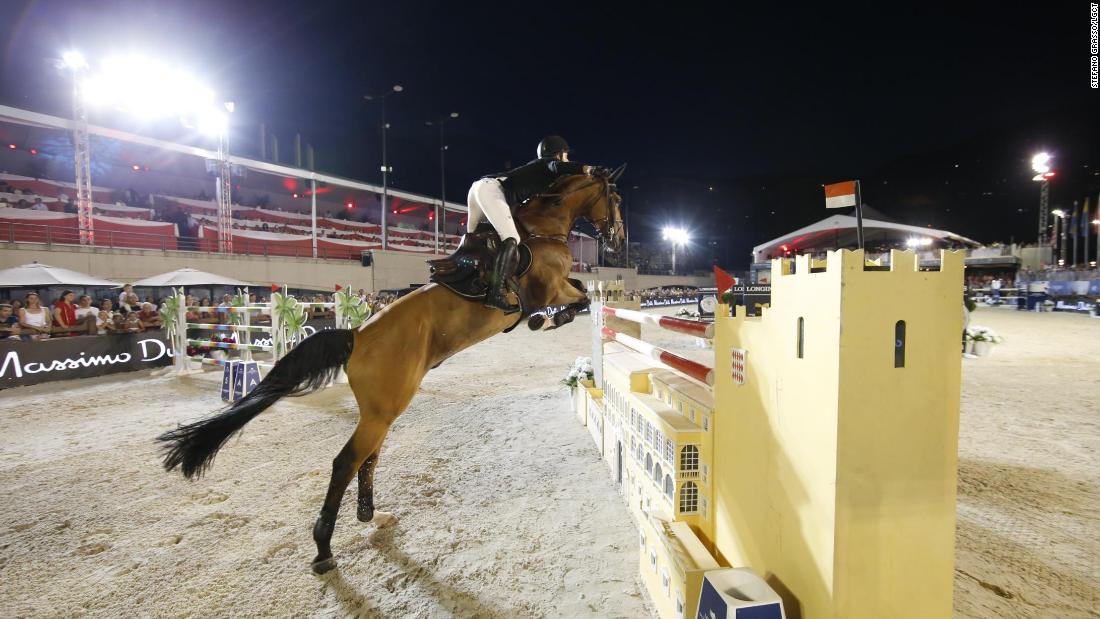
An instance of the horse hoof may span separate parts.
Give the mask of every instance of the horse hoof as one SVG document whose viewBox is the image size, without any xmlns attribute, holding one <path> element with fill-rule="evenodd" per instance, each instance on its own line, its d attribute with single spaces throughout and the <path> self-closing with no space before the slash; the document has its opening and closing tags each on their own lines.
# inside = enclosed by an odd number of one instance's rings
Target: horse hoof
<svg viewBox="0 0 1100 619">
<path fill-rule="evenodd" d="M 528 325 L 529 329 L 533 331 L 537 331 L 542 329 L 546 322 L 546 316 L 539 314 L 535 314 L 530 317 L 528 321 Z"/>
<path fill-rule="evenodd" d="M 372 520 L 370 521 L 379 529 L 386 528 L 395 524 L 398 522 L 398 518 L 394 515 L 390 513 L 380 511 L 376 511 Z"/>
<path fill-rule="evenodd" d="M 320 561 L 315 561 L 310 565 L 314 574 L 319 576 L 328 572 L 337 567 L 337 564 L 333 556 Z"/>
</svg>

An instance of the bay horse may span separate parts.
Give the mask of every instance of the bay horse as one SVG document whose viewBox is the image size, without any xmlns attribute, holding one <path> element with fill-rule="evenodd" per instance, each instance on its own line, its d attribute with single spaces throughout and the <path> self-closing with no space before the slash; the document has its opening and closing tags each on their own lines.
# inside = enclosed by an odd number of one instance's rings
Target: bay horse
<svg viewBox="0 0 1100 619">
<path fill-rule="evenodd" d="M 201 477 L 229 438 L 280 398 L 306 394 L 328 385 L 343 367 L 360 411 L 358 426 L 334 460 L 328 490 L 312 532 L 318 553 L 310 566 L 318 576 L 336 567 L 330 544 L 342 498 L 354 476 L 359 475 L 358 519 L 382 527 L 396 522 L 394 515 L 374 509 L 373 476 L 383 442 L 393 421 L 409 406 L 427 372 L 454 354 L 518 324 L 517 317 L 460 296 L 432 282 L 393 302 L 356 330 L 324 330 L 306 338 L 278 361 L 258 386 L 244 398 L 205 419 L 173 429 L 156 438 L 162 444 L 164 468 L 169 472 L 178 468 L 187 479 Z M 537 196 L 515 214 L 522 241 L 531 251 L 531 265 L 518 279 L 520 296 L 533 329 L 547 327 L 534 310 L 564 306 L 563 317 L 554 316 L 554 327 L 567 321 L 589 302 L 579 282 L 568 278 L 573 260 L 566 239 L 575 221 L 584 217 L 596 227 L 602 240 L 613 250 L 622 245 L 624 233 L 615 182 L 624 166 L 612 173 L 570 176 L 559 180 L 547 195 Z"/>
</svg>

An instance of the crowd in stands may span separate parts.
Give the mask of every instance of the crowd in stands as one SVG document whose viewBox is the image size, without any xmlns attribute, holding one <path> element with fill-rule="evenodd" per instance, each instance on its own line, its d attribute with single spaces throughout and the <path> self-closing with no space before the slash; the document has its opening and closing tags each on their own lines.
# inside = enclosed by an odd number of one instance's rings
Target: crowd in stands
<svg viewBox="0 0 1100 619">
<path fill-rule="evenodd" d="M 668 303 L 676 300 L 689 299 L 695 299 L 698 292 L 696 288 L 680 287 L 656 287 L 640 290 L 632 290 L 627 292 L 627 297 L 637 297 L 641 299 L 643 303 Z"/>
<path fill-rule="evenodd" d="M 55 301 L 44 303 L 37 292 L 30 292 L 22 299 L 0 300 L 0 339 L 44 340 L 53 337 L 131 333 L 162 329 L 163 320 L 158 309 L 164 300 L 155 300 L 150 296 L 140 299 L 131 285 L 126 285 L 117 297 L 112 294 L 96 299 L 89 295 L 77 295 L 69 290 L 63 291 Z M 186 296 L 186 303 L 189 308 L 186 312 L 187 322 L 218 324 L 229 324 L 231 314 L 225 309 L 234 305 L 234 295 L 225 294 L 216 302 L 209 297 Z M 367 293 L 359 288 L 357 295 L 376 313 L 397 299 L 397 295 L 390 292 Z M 309 319 L 335 319 L 334 308 L 313 305 L 308 307 Z M 335 299 L 331 293 L 299 296 L 300 303 L 331 304 Z M 249 324 L 270 324 L 271 316 L 259 309 L 249 310 Z M 267 305 L 269 298 L 250 293 L 248 305 Z"/>
<path fill-rule="evenodd" d="M 160 329 L 164 323 L 151 296 L 142 301 L 128 285 L 116 298 L 111 296 L 95 300 L 88 294 L 78 296 L 70 290 L 63 291 L 57 299 L 51 303 L 44 304 L 38 293 L 30 292 L 21 300 L 0 301 L 0 338 L 32 341 L 60 337 L 83 335 L 102 335 L 122 333 L 131 333 Z"/>
</svg>

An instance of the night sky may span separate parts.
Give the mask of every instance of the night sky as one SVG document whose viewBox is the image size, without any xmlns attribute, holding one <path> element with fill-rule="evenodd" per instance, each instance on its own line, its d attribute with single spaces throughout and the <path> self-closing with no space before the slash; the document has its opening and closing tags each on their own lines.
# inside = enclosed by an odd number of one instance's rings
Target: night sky
<svg viewBox="0 0 1100 619">
<path fill-rule="evenodd" d="M 982 241 L 1035 240 L 1037 193 L 1028 164 L 1035 151 L 1049 148 L 1061 175 L 1052 187 L 1055 206 L 1100 192 L 1100 93 L 1089 88 L 1088 2 L 975 4 L 885 3 L 840 9 L 827 2 L 800 7 L 786 2 L 741 9 L 737 3 L 403 2 L 81 2 L 5 0 L 0 21 L 0 103 L 67 116 L 69 87 L 47 60 L 74 46 L 93 59 L 114 51 L 140 50 L 190 66 L 235 104 L 233 152 L 256 156 L 260 122 L 279 135 L 284 163 L 295 131 L 316 147 L 318 169 L 379 183 L 380 143 L 378 108 L 361 95 L 404 85 L 387 103 L 393 186 L 439 195 L 438 132 L 424 122 L 456 110 L 461 117 L 448 124 L 448 199 L 461 201 L 469 183 L 480 175 L 527 161 L 544 133 L 566 136 L 581 161 L 607 165 L 630 163 L 623 184 L 633 240 L 649 239 L 664 224 L 685 222 L 701 240 L 718 240 L 718 248 L 700 243 L 695 261 L 743 266 L 753 245 L 826 216 L 820 183 L 862 178 L 866 202 L 900 221 L 949 229 Z M 123 119 L 93 121 L 156 134 L 164 128 L 126 126 Z"/>
</svg>

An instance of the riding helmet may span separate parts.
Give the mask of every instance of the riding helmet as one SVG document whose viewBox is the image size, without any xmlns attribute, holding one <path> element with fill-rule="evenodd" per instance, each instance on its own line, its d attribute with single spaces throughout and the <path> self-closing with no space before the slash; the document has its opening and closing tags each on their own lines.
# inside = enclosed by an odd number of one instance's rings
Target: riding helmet
<svg viewBox="0 0 1100 619">
<path fill-rule="evenodd" d="M 559 153 L 565 152 L 569 152 L 570 148 L 564 138 L 556 135 L 546 136 L 538 145 L 537 150 L 537 158 L 551 157 Z"/>
</svg>

